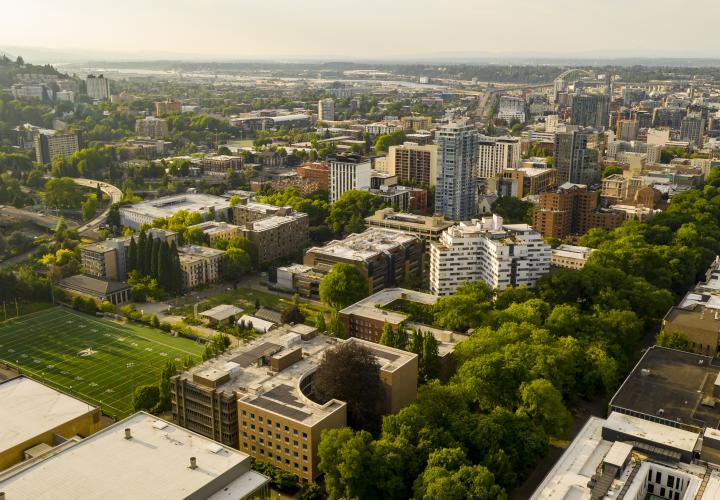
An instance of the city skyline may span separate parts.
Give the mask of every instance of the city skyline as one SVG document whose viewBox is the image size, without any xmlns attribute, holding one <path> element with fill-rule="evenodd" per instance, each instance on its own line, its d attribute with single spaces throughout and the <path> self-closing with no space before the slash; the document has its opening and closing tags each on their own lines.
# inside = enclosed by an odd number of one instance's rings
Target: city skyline
<svg viewBox="0 0 720 500">
<path fill-rule="evenodd" d="M 36 0 L 30 17 L 26 8 L 11 6 L 4 11 L 5 25 L 0 37 L 0 51 L 14 53 L 12 49 L 51 50 L 61 58 L 93 58 L 142 60 L 156 58 L 238 60 L 276 59 L 423 60 L 529 57 L 587 57 L 592 58 L 637 57 L 703 58 L 716 56 L 720 41 L 714 34 L 712 21 L 720 12 L 720 5 L 710 0 L 693 0 L 682 10 L 668 0 L 638 0 L 631 5 L 615 0 L 600 4 L 562 0 L 531 1 L 521 0 L 510 5 L 496 0 L 439 2 L 435 0 L 401 1 L 387 4 L 372 0 L 361 5 L 342 5 L 321 0 L 308 3 L 279 0 L 270 4 L 254 0 L 239 4 L 226 0 L 213 0 L 202 5 L 190 1 L 141 3 L 136 0 L 105 6 L 101 13 L 86 0 L 65 0 L 59 3 L 46 0 Z M 672 32 L 674 36 L 658 37 L 658 30 Z M 461 12 L 477 12 L 479 16 L 463 16 Z M 348 24 L 358 30 L 348 36 Z M 389 24 L 390 18 L 403 20 Z"/>
</svg>

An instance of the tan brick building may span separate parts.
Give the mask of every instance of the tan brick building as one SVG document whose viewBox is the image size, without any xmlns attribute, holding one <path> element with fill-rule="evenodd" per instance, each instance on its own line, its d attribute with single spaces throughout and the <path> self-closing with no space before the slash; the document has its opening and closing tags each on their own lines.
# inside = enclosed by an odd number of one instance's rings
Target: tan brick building
<svg viewBox="0 0 720 500">
<path fill-rule="evenodd" d="M 283 326 L 231 352 L 224 354 L 173 378 L 171 382 L 173 421 L 194 431 L 234 447 L 307 480 L 311 480 L 319 476 L 317 451 L 322 429 L 347 426 L 347 410 L 345 402 L 333 400 L 321 405 L 311 399 L 312 376 L 327 349 L 342 342 L 359 342 L 372 351 L 380 365 L 380 377 L 386 394 L 385 413 L 395 412 L 415 400 L 417 391 L 417 355 L 403 351 L 373 344 L 358 339 L 340 340 L 320 335 L 312 328 L 301 325 L 296 327 Z"/>
<path fill-rule="evenodd" d="M 203 285 L 220 281 L 222 274 L 222 262 L 224 251 L 207 247 L 190 245 L 179 247 L 178 251 L 182 276 L 183 289 L 191 289 Z"/>
</svg>

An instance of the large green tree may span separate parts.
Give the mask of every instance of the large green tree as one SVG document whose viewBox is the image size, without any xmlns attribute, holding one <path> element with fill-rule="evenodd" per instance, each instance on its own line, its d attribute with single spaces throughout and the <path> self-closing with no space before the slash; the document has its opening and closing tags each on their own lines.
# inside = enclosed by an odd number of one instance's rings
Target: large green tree
<svg viewBox="0 0 720 500">
<path fill-rule="evenodd" d="M 335 263 L 329 273 L 322 280 L 320 284 L 319 291 L 320 298 L 322 302 L 338 310 L 346 307 L 368 296 L 369 294 L 369 287 L 368 280 L 356 266 L 344 263 Z"/>
</svg>

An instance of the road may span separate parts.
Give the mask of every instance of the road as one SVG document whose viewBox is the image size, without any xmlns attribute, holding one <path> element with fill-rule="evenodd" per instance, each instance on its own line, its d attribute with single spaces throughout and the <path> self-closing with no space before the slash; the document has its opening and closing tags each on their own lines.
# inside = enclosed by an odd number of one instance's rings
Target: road
<svg viewBox="0 0 720 500">
<path fill-rule="evenodd" d="M 111 204 L 120 202 L 122 198 L 122 191 L 118 188 L 105 182 L 91 179 L 79 178 L 73 178 L 72 180 L 79 185 L 88 188 L 96 188 L 99 182 L 101 191 L 111 198 Z M 77 229 L 80 234 L 97 229 L 105 220 L 109 212 L 109 207 L 105 211 L 95 218 Z"/>
</svg>

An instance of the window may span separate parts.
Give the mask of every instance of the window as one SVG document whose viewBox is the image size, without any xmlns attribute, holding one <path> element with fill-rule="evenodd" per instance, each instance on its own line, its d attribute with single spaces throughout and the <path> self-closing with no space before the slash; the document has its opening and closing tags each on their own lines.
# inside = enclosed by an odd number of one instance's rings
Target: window
<svg viewBox="0 0 720 500">
<path fill-rule="evenodd" d="M 667 476 L 666 485 L 669 487 L 673 487 L 674 483 L 675 477 L 671 475 L 669 475 Z"/>
</svg>

